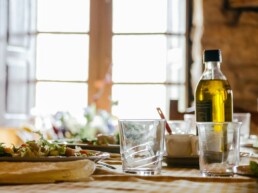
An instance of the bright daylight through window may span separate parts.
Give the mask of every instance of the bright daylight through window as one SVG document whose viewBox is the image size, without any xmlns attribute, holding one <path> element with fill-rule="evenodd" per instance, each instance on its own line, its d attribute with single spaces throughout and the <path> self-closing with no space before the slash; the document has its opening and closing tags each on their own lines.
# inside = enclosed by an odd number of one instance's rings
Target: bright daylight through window
<svg viewBox="0 0 258 193">
<path fill-rule="evenodd" d="M 2 111 L 6 118 L 14 118 L 21 115 L 28 115 L 32 112 L 43 114 L 54 114 L 58 111 L 68 111 L 75 114 L 80 113 L 87 107 L 94 104 L 97 109 L 102 109 L 119 118 L 153 118 L 158 117 L 156 107 L 160 107 L 164 112 L 169 113 L 169 100 L 179 100 L 180 108 L 184 109 L 187 105 L 187 46 L 188 36 L 186 28 L 187 12 L 187 0 L 33 0 L 25 1 L 12 1 L 6 6 L 9 10 L 9 34 L 7 54 L 7 82 L 5 103 L 6 107 Z M 18 88 L 20 95 L 19 100 L 16 96 Z"/>
<path fill-rule="evenodd" d="M 185 1 L 179 0 L 113 0 L 112 7 L 112 49 L 112 58 L 110 65 L 112 65 L 112 85 L 110 93 L 110 100 L 117 102 L 112 107 L 112 113 L 119 117 L 156 117 L 156 107 L 159 106 L 164 110 L 168 104 L 170 99 L 177 99 L 185 96 L 185 13 L 186 6 Z M 89 21 L 94 22 L 96 18 L 90 18 L 90 2 L 86 0 L 67 0 L 63 1 L 59 0 L 38 0 L 38 17 L 37 56 L 37 79 L 36 96 L 36 107 L 47 112 L 53 112 L 59 110 L 79 110 L 87 105 L 88 81 L 89 66 L 88 53 L 91 54 L 89 43 L 90 30 L 89 27 Z M 98 16 L 105 21 L 106 13 L 108 12 L 104 12 Z M 95 80 L 95 82 L 101 82 L 101 77 Z M 106 101 L 107 106 L 113 101 Z M 92 68 L 95 70 L 102 70 L 98 68 Z M 99 100 L 102 100 L 101 95 Z"/>
</svg>

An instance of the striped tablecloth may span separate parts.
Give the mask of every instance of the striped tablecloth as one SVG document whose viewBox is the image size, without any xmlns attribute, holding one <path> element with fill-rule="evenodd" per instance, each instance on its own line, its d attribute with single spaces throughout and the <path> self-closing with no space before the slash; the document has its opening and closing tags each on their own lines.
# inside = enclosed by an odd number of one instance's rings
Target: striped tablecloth
<svg viewBox="0 0 258 193">
<path fill-rule="evenodd" d="M 118 157 L 112 157 L 112 160 L 106 160 L 106 162 L 116 167 L 116 170 L 108 169 L 102 166 L 97 166 L 96 170 L 89 181 L 53 183 L 45 184 L 19 185 L 0 185 L 0 193 L 33 193 L 54 192 L 71 193 L 98 192 L 102 193 L 126 192 L 159 192 L 188 193 L 197 193 L 201 192 L 210 193 L 217 193 L 221 192 L 230 193 L 258 193 L 258 179 L 240 176 L 218 178 L 212 177 L 201 177 L 198 169 L 188 168 L 176 168 L 168 167 L 164 164 L 161 175 L 157 176 L 142 176 L 128 175 L 121 172 L 121 163 Z"/>
</svg>

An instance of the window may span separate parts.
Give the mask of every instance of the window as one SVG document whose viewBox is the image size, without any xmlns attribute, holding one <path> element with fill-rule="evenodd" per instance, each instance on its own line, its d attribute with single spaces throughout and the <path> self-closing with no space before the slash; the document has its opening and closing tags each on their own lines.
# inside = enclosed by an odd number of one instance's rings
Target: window
<svg viewBox="0 0 258 193">
<path fill-rule="evenodd" d="M 181 104 L 185 104 L 186 100 L 185 98 L 186 78 L 185 74 L 186 70 L 185 65 L 186 24 L 186 2 L 179 0 L 140 0 L 142 1 L 132 0 L 123 1 L 117 0 L 113 0 L 113 40 L 112 44 L 113 68 L 112 75 L 113 79 L 112 94 L 113 100 L 117 100 L 119 105 L 112 108 L 113 112 L 121 117 L 153 117 L 157 116 L 156 107 L 160 107 L 165 110 L 169 103 L 169 99 L 182 99 Z"/>
<path fill-rule="evenodd" d="M 88 75 L 89 53 L 89 7 L 90 3 L 89 0 L 37 0 L 37 34 L 36 38 L 37 42 L 36 51 L 36 97 L 35 106 L 38 111 L 46 113 L 54 113 L 57 111 L 70 111 L 75 112 L 87 106 Z"/>
<path fill-rule="evenodd" d="M 16 60 L 14 71 L 6 61 L 12 61 L 13 54 L 4 61 L 0 61 L 2 65 L 8 66 L 7 76 L 9 79 L 11 73 L 19 73 L 23 81 L 19 81 L 19 77 L 15 75 L 18 80 L 14 85 L 6 78 L 5 91 L 10 92 L 14 95 L 6 94 L 5 99 L 5 108 L 1 113 L 16 116 L 29 114 L 31 108 L 35 108 L 44 113 L 53 113 L 59 110 L 68 110 L 74 112 L 80 111 L 89 104 L 95 102 L 98 108 L 105 109 L 120 118 L 144 118 L 157 117 L 156 107 L 160 107 L 168 114 L 169 99 L 180 99 L 180 108 L 185 108 L 187 104 L 187 42 L 188 34 L 186 26 L 187 14 L 187 0 L 30 0 L 12 0 L 5 4 L 9 13 L 8 20 L 10 25 L 6 25 L 7 33 L 11 33 L 10 28 L 14 26 L 18 28 L 9 38 L 6 44 L 7 50 L 13 49 L 14 53 L 27 56 L 25 60 Z M 11 25 L 15 21 L 21 24 L 20 20 L 28 22 L 24 26 Z M 15 98 L 15 89 L 23 97 L 13 102 Z M 17 40 L 20 45 L 11 45 L 10 37 Z M 14 8 L 22 12 L 17 16 Z M 17 8 L 23 6 L 24 10 Z M 11 87 L 16 85 L 16 89 Z M 20 51 L 16 50 L 20 47 Z"/>
</svg>

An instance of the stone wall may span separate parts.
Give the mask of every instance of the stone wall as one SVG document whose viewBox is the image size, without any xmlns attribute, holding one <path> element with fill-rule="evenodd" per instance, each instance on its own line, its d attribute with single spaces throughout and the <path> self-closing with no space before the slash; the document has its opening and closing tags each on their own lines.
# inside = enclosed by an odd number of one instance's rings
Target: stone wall
<svg viewBox="0 0 258 193">
<path fill-rule="evenodd" d="M 228 79 L 232 87 L 234 96 L 234 105 L 235 109 L 241 109 L 242 112 L 252 112 L 251 133 L 258 134 L 258 114 L 257 110 L 258 106 L 258 27 L 258 0 L 193 0 L 193 26 L 192 30 L 193 52 L 193 61 L 194 61 L 192 69 L 193 79 L 193 89 L 196 85 L 203 69 L 201 58 L 203 49 L 221 49 L 223 60 L 221 68 Z"/>
</svg>

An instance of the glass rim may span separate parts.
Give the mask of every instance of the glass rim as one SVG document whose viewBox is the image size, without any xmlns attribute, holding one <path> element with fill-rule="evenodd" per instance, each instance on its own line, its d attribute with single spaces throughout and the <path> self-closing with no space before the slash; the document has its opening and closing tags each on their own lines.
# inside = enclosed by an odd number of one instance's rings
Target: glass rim
<svg viewBox="0 0 258 193">
<path fill-rule="evenodd" d="M 187 122 L 187 120 L 165 120 L 168 122 L 180 123 Z"/>
<path fill-rule="evenodd" d="M 217 124 L 216 125 L 232 124 L 242 124 L 242 122 L 240 121 L 233 121 L 231 122 L 196 122 L 197 125 L 206 125 L 204 124 L 209 125 Z"/>
<path fill-rule="evenodd" d="M 142 118 L 136 119 L 138 118 L 134 119 L 136 118 L 132 118 L 130 119 L 118 119 L 119 123 L 120 122 L 124 121 L 123 122 L 129 121 L 127 122 L 136 121 L 166 121 L 166 119 L 159 119 L 157 118 L 153 119 L 149 118 L 143 119 L 145 118 L 140 119 Z"/>
</svg>

